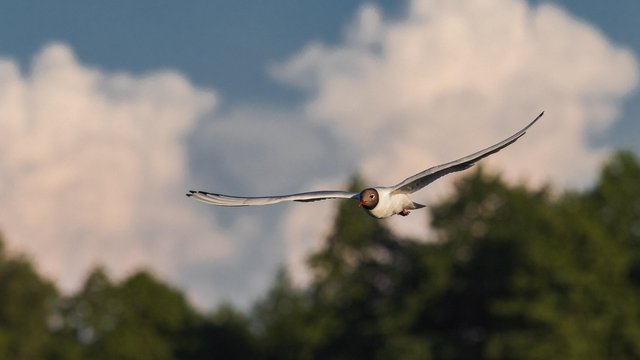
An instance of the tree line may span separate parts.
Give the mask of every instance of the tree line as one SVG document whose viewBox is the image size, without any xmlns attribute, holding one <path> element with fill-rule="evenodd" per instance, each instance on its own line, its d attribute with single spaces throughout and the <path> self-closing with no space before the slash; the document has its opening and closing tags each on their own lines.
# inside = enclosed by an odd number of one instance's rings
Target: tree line
<svg viewBox="0 0 640 360">
<path fill-rule="evenodd" d="M 278 272 L 269 291 L 246 312 L 225 304 L 208 313 L 199 312 L 187 301 L 183 293 L 143 270 L 120 281 L 112 281 L 100 267 L 89 274 L 78 293 L 63 296 L 55 285 L 38 274 L 26 258 L 8 255 L 0 238 L 0 359 L 465 359 L 531 359 L 640 358 L 640 161 L 630 152 L 618 152 L 604 164 L 592 189 L 560 192 L 547 187 L 536 189 L 506 183 L 500 176 L 476 168 L 456 182 L 454 195 L 430 208 L 434 237 L 427 242 L 397 237 L 379 221 L 346 202 L 339 204 L 332 231 L 322 248 L 308 258 L 312 279 L 307 288 L 294 288 L 285 270 Z M 357 177 L 351 185 L 354 190 L 362 187 Z"/>
</svg>

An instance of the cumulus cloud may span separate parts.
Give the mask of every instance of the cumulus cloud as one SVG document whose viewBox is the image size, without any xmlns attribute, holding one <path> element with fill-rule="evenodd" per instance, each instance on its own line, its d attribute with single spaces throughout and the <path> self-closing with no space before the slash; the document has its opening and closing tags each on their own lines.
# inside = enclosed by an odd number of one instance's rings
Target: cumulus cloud
<svg viewBox="0 0 640 360">
<path fill-rule="evenodd" d="M 589 137 L 608 128 L 616 118 L 621 100 L 638 84 L 637 61 L 631 52 L 608 41 L 599 31 L 551 4 L 532 7 L 524 0 L 496 0 L 476 2 L 440 0 L 412 1 L 405 19 L 386 20 L 376 7 L 369 5 L 362 8 L 349 28 L 344 40 L 340 45 L 311 44 L 272 70 L 273 74 L 281 80 L 307 89 L 312 94 L 305 108 L 310 116 L 345 135 L 361 156 L 361 171 L 366 178 L 384 185 L 392 184 L 429 166 L 455 159 L 501 140 L 523 126 L 542 110 L 547 111 L 544 119 L 519 142 L 487 161 L 491 168 L 498 169 L 510 180 L 526 180 L 534 185 L 551 181 L 562 186 L 584 186 L 590 182 L 607 149 L 589 147 Z M 408 235 L 425 235 L 425 218 L 414 217 L 410 221 L 395 219 L 391 221 L 394 228 Z M 416 195 L 417 200 L 433 199 L 433 191 Z"/>
<path fill-rule="evenodd" d="M 338 179 L 332 184 L 334 189 L 342 189 L 341 181 L 346 174 L 350 174 L 354 161 L 350 145 L 339 139 L 330 129 L 313 122 L 300 110 L 243 104 L 213 118 L 200 121 L 189 140 L 190 146 L 191 171 L 194 187 L 222 193 L 252 196 L 271 194 L 280 194 L 325 189 L 324 184 L 331 179 Z M 332 204 L 303 204 L 299 203 L 237 209 L 202 206 L 199 210 L 210 214 L 218 220 L 221 228 L 234 235 L 234 255 L 227 260 L 224 271 L 217 272 L 215 280 L 225 289 L 227 297 L 243 305 L 249 305 L 250 300 L 263 293 L 271 283 L 276 270 L 285 262 L 296 265 L 288 268 L 304 277 L 304 259 L 311 245 L 317 243 L 324 223 L 308 221 L 315 216 L 324 220 Z M 303 227 L 294 229 L 297 218 L 304 218 Z"/>
<path fill-rule="evenodd" d="M 586 186 L 607 149 L 590 147 L 589 137 L 607 130 L 616 119 L 621 101 L 638 83 L 637 60 L 629 51 L 610 42 L 599 31 L 549 3 L 533 8 L 525 0 L 491 0 L 476 2 L 457 0 L 414 0 L 402 17 L 387 18 L 375 5 L 361 7 L 338 44 L 311 43 L 270 70 L 277 79 L 308 91 L 308 100 L 299 108 L 289 109 L 251 104 L 232 105 L 225 113 L 210 115 L 217 102 L 214 91 L 197 88 L 180 74 L 168 71 L 141 76 L 103 71 L 79 63 L 69 48 L 56 43 L 37 54 L 27 72 L 9 59 L 0 60 L 0 224 L 12 246 L 34 257 L 40 268 L 68 288 L 75 286 L 88 268 L 100 262 L 119 275 L 146 265 L 183 287 L 203 306 L 224 298 L 246 305 L 268 286 L 278 265 L 285 260 L 298 284 L 307 280 L 304 259 L 329 232 L 336 202 L 278 205 L 260 208 L 222 209 L 188 201 L 182 193 L 190 187 L 235 194 L 259 195 L 344 187 L 349 177 L 358 172 L 375 185 L 390 185 L 430 166 L 448 161 L 488 146 L 520 129 L 542 110 L 548 111 L 542 121 L 517 143 L 484 162 L 510 179 L 538 184 L 549 181 L 562 186 Z M 400 235 L 426 237 L 428 211 L 416 211 L 410 217 L 386 220 Z M 454 176 L 439 180 L 414 198 L 428 205 L 448 192 Z"/>
<path fill-rule="evenodd" d="M 227 113 L 217 115 L 215 119 L 206 119 L 199 123 L 190 140 L 193 145 L 191 151 L 192 171 L 199 186 L 211 187 L 216 186 L 217 191 L 227 192 L 262 194 L 266 192 L 283 192 L 300 190 L 318 179 L 344 174 L 344 169 L 353 162 L 354 156 L 350 154 L 350 145 L 340 141 L 325 127 L 314 123 L 303 113 L 295 109 L 272 108 L 263 106 L 242 105 L 233 108 Z"/>
<path fill-rule="evenodd" d="M 191 288 L 190 279 L 181 275 L 189 263 L 204 259 L 211 261 L 229 256 L 232 250 L 225 237 L 205 215 L 197 212 L 184 196 L 186 167 L 185 137 L 199 118 L 213 109 L 216 99 L 214 92 L 197 89 L 181 75 L 171 72 L 161 72 L 138 77 L 123 73 L 108 73 L 79 63 L 70 49 L 62 44 L 51 44 L 35 56 L 29 70 L 23 72 L 15 62 L 0 58 L 0 199 L 0 224 L 11 247 L 35 259 L 39 268 L 67 290 L 75 288 L 93 265 L 103 265 L 117 277 L 144 265 L 181 285 L 203 301 L 212 297 L 211 288 Z"/>
</svg>

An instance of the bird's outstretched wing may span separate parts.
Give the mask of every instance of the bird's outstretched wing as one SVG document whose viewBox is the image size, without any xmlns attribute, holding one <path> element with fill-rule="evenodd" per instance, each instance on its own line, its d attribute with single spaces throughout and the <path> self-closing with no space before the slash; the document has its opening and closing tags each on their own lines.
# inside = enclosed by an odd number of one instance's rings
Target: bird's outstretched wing
<svg viewBox="0 0 640 360">
<path fill-rule="evenodd" d="M 497 152 L 513 143 L 526 133 L 526 131 L 544 114 L 544 110 L 532 121 L 525 127 L 510 137 L 494 145 L 472 154 L 454 161 L 449 162 L 444 164 L 432 167 L 406 179 L 393 187 L 393 193 L 412 193 L 422 188 L 443 176 L 451 173 L 464 170 L 472 166 L 478 161 L 488 156 Z"/>
<path fill-rule="evenodd" d="M 329 199 L 357 199 L 359 194 L 354 192 L 334 191 L 319 191 L 294 194 L 277 196 L 259 197 L 242 197 L 225 195 L 201 191 L 190 190 L 186 195 L 206 203 L 221 206 L 250 206 L 274 204 L 287 201 L 310 202 Z"/>
</svg>

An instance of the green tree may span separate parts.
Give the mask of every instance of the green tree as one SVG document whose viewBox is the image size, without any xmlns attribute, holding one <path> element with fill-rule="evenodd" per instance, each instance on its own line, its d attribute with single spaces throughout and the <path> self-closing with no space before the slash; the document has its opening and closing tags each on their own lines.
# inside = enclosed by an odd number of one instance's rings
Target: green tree
<svg viewBox="0 0 640 360">
<path fill-rule="evenodd" d="M 605 228 L 609 238 L 613 241 L 623 242 L 629 249 L 633 263 L 629 275 L 636 286 L 640 288 L 640 164 L 637 158 L 630 152 L 617 152 L 602 168 L 599 179 L 594 189 L 587 194 L 587 198 L 597 219 Z"/>
<path fill-rule="evenodd" d="M 637 239 L 633 229 L 638 219 L 635 205 L 640 199 L 637 182 L 639 165 L 633 156 L 621 153 L 606 164 L 597 186 L 592 191 L 558 193 L 545 188 L 533 190 L 520 185 L 509 185 L 496 176 L 487 174 L 480 168 L 460 180 L 453 196 L 432 208 L 432 223 L 438 236 L 427 243 L 397 239 L 381 222 L 368 217 L 350 204 L 340 204 L 332 232 L 323 248 L 311 257 L 312 283 L 307 291 L 293 291 L 281 277 L 263 306 L 272 316 L 268 322 L 279 336 L 271 336 L 271 348 L 300 349 L 298 358 L 436 358 L 440 359 L 521 358 L 640 358 L 640 298 L 632 269 L 638 264 Z M 285 336 L 288 325 L 296 335 Z M 352 188 L 361 188 L 356 180 Z"/>
<path fill-rule="evenodd" d="M 89 276 L 80 292 L 66 301 L 62 311 L 68 332 L 72 333 L 84 350 L 84 357 L 94 359 L 172 359 L 181 354 L 189 353 L 190 349 L 183 349 L 189 342 L 184 337 L 192 325 L 197 322 L 197 316 L 181 293 L 160 282 L 147 272 L 139 272 L 129 277 L 119 284 L 112 283 L 102 269 L 96 269 Z"/>
<path fill-rule="evenodd" d="M 630 284 L 627 276 L 631 262 L 630 249 L 609 236 L 606 226 L 594 215 L 587 195 L 572 193 L 552 195 L 546 189 L 532 191 L 520 186 L 508 186 L 497 177 L 487 176 L 478 171 L 465 178 L 458 184 L 455 196 L 434 209 L 434 225 L 443 236 L 443 247 L 448 248 L 452 258 L 450 286 L 442 300 L 442 306 L 424 310 L 428 319 L 440 318 L 437 322 L 425 322 L 430 326 L 439 327 L 448 335 L 437 354 L 441 358 L 586 358 L 635 358 L 639 356 L 638 319 L 638 292 Z"/>
<path fill-rule="evenodd" d="M 308 291 L 294 287 L 288 274 L 284 268 L 278 272 L 274 283 L 265 298 L 255 304 L 252 312 L 253 326 L 257 336 L 261 353 L 265 359 L 301 359 L 312 359 L 319 341 L 323 335 L 319 332 L 320 328 L 314 326 L 318 318 L 315 310 L 312 306 L 311 299 Z"/>
<path fill-rule="evenodd" d="M 179 290 L 172 288 L 143 270 L 115 283 L 100 268 L 93 271 L 78 294 L 61 298 L 53 285 L 39 276 L 25 258 L 7 256 L 0 238 L 0 358 L 17 359 L 270 359 L 415 359 L 640 358 L 640 163 L 634 154 L 623 152 L 614 154 L 604 166 L 593 190 L 561 193 L 545 188 L 535 190 L 519 185 L 511 185 L 479 169 L 458 180 L 453 196 L 430 208 L 435 236 L 426 243 L 397 238 L 381 221 L 372 218 L 349 202 L 341 202 L 325 246 L 308 259 L 313 281 L 304 290 L 294 287 L 285 270 L 279 272 L 270 291 L 246 314 L 224 304 L 207 316 L 195 310 Z M 357 177 L 352 183 L 351 190 L 363 188 Z"/>
<path fill-rule="evenodd" d="M 28 261 L 20 257 L 12 258 L 5 253 L 4 242 L 0 233 L 0 359 L 30 359 L 51 357 L 53 344 L 48 321 L 58 298 L 57 292 L 54 286 L 48 281 L 39 276 Z"/>
<path fill-rule="evenodd" d="M 245 314 L 237 310 L 229 304 L 221 304 L 212 315 L 201 319 L 189 330 L 188 342 L 192 344 L 191 351 L 183 354 L 178 358 L 191 359 L 200 359 L 204 360 L 209 359 L 248 359 L 259 359 L 259 350 L 256 339 L 251 330 L 251 319 Z"/>
<path fill-rule="evenodd" d="M 381 322 L 388 316 L 387 312 L 391 309 L 387 304 L 397 291 L 399 280 L 410 267 L 407 251 L 411 243 L 397 238 L 385 227 L 383 222 L 373 218 L 349 202 L 342 202 L 339 206 L 332 231 L 323 249 L 311 257 L 309 262 L 313 277 L 310 292 L 315 319 L 311 321 L 317 334 L 314 338 L 318 342 L 314 354 L 318 358 L 346 359 L 359 358 L 374 358 L 385 346 L 386 334 Z M 357 177 L 351 184 L 351 190 L 363 188 L 362 183 Z"/>
</svg>

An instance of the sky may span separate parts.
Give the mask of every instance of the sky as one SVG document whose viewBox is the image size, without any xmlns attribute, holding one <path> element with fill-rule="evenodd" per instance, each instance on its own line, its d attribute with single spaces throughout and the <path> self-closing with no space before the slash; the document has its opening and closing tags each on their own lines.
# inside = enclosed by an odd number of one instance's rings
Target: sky
<svg viewBox="0 0 640 360">
<path fill-rule="evenodd" d="M 533 187 L 550 184 L 556 189 L 585 189 L 593 183 L 600 165 L 614 149 L 628 149 L 640 154 L 640 115 L 639 70 L 640 38 L 637 28 L 640 4 L 634 0 L 610 2 L 569 0 L 555 1 L 496 0 L 474 2 L 451 0 L 301 2 L 290 0 L 263 2 L 193 1 L 186 3 L 147 1 L 108 3 L 64 0 L 55 2 L 7 1 L 0 3 L 0 226 L 9 250 L 32 259 L 39 271 L 69 293 L 80 287 L 89 270 L 100 265 L 116 280 L 144 267 L 184 291 L 195 304 L 206 310 L 226 300 L 244 308 L 264 294 L 279 267 L 287 267 L 297 284 L 304 285 L 309 278 L 304 258 L 319 248 L 331 227 L 336 203 L 285 204 L 252 208 L 215 208 L 184 197 L 192 189 L 251 196 L 328 189 L 344 190 L 353 174 L 360 174 L 373 185 L 390 185 L 431 166 L 469 154 L 509 136 L 545 110 L 545 116 L 521 140 L 482 163 L 509 180 Z M 428 209 L 384 221 L 399 235 L 429 240 Z M 458 175 L 452 175 L 415 194 L 415 201 L 428 204 L 445 199 Z"/>
</svg>

